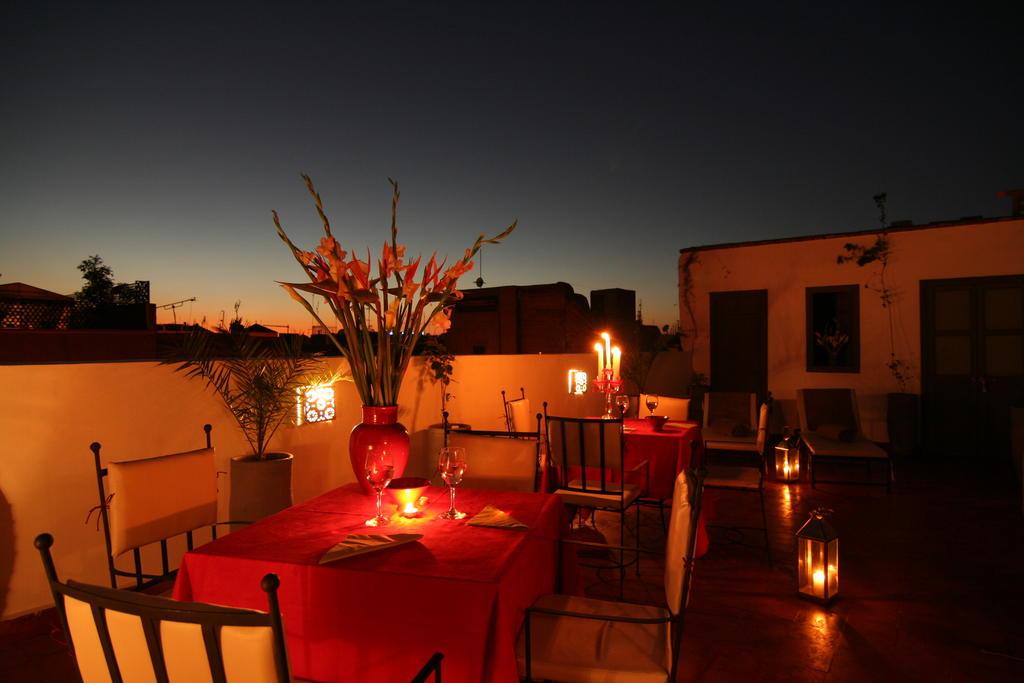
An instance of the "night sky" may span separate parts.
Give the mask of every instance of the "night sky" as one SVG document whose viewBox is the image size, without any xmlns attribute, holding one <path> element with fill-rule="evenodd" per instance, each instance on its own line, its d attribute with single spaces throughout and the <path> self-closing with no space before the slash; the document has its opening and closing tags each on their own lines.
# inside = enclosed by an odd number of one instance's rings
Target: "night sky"
<svg viewBox="0 0 1024 683">
<path fill-rule="evenodd" d="M 400 236 L 413 252 L 459 253 L 482 231 L 497 232 L 518 218 L 521 226 L 505 245 L 485 250 L 483 276 L 489 285 L 570 282 L 579 293 L 610 286 L 636 289 L 648 322 L 675 323 L 678 249 L 693 245 L 869 228 L 877 224 L 872 195 L 888 191 L 890 219 L 921 222 L 1010 212 L 995 191 L 1024 186 L 1024 12 L 977 5 L 955 9 L 822 2 L 787 10 L 765 2 L 746 9 L 735 3 L 672 4 L 436 3 L 51 3 L 4 2 L 0 15 L 0 282 L 20 281 L 68 294 L 82 285 L 76 265 L 89 254 L 100 253 L 120 281 L 150 280 L 155 304 L 198 296 L 178 317 L 215 323 L 240 298 L 243 318 L 308 328 L 310 320 L 272 281 L 301 279 L 300 271 L 274 233 L 269 211 L 276 208 L 296 242 L 315 243 L 320 228 L 298 174 L 312 174 L 344 247 L 379 249 L 389 226 L 389 175 L 401 182 Z"/>
</svg>

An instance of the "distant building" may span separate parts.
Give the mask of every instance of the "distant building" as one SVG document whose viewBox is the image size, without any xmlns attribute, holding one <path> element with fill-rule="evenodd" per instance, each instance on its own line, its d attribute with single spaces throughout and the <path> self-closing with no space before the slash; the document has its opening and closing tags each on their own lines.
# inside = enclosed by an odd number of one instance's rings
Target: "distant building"
<svg viewBox="0 0 1024 683">
<path fill-rule="evenodd" d="M 464 298 L 455 304 L 452 316 L 452 326 L 443 339 L 445 346 L 454 354 L 571 353 L 586 351 L 593 342 L 594 332 L 587 298 L 575 292 L 568 283 L 559 282 L 551 284 L 495 287 L 464 291 Z"/>
<path fill-rule="evenodd" d="M 609 332 L 613 338 L 625 343 L 634 344 L 637 333 L 636 291 L 619 288 L 592 290 L 590 294 L 590 300 L 591 318 L 595 329 Z"/>
<path fill-rule="evenodd" d="M 73 298 L 19 282 L 0 285 L 0 328 L 15 329 L 66 329 L 70 328 L 74 304 Z"/>
</svg>

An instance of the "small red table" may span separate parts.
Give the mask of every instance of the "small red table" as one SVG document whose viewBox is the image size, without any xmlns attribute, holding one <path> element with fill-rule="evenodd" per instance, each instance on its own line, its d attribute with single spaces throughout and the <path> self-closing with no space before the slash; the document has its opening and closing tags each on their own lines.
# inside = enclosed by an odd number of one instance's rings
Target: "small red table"
<svg viewBox="0 0 1024 683">
<path fill-rule="evenodd" d="M 455 503 L 469 517 L 460 521 L 436 520 L 437 514 L 447 509 L 448 495 L 435 487 L 426 492 L 431 501 L 420 519 L 392 518 L 392 524 L 377 531 L 363 525 L 375 512 L 375 499 L 361 494 L 358 484 L 350 484 L 288 509 L 185 554 L 174 589 L 174 598 L 266 610 L 266 600 L 258 581 L 267 571 L 277 573 L 282 583 L 279 592 L 292 674 L 318 681 L 408 681 L 433 652 L 443 651 L 445 681 L 517 681 L 515 642 L 526 608 L 540 595 L 555 592 L 559 542 L 562 526 L 562 504 L 556 496 L 545 494 L 460 490 Z M 423 533 L 419 542 L 319 566 L 320 556 L 350 533 Z M 466 526 L 466 521 L 490 503 L 531 527 L 525 531 Z"/>
</svg>

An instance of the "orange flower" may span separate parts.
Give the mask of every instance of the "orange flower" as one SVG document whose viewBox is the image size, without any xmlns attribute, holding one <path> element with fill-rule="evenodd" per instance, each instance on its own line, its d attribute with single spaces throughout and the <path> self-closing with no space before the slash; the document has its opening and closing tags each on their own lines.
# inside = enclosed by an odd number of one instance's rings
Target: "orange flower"
<svg viewBox="0 0 1024 683">
<path fill-rule="evenodd" d="M 425 332 L 430 335 L 440 335 L 446 332 L 451 326 L 450 313 L 450 309 L 443 309 L 432 316 L 426 327 Z"/>
</svg>

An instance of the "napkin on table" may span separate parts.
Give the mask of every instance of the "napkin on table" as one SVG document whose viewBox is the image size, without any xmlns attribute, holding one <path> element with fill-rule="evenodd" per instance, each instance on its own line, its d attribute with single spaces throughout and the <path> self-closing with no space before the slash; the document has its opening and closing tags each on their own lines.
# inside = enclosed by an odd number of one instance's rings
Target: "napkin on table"
<svg viewBox="0 0 1024 683">
<path fill-rule="evenodd" d="M 350 534 L 341 542 L 331 548 L 319 559 L 319 564 L 323 564 L 346 558 L 369 553 L 413 542 L 422 538 L 422 534 L 408 533 L 386 535 L 380 534 Z"/>
<path fill-rule="evenodd" d="M 498 509 L 491 505 L 487 505 L 466 524 L 476 526 L 482 526 L 515 530 L 525 530 L 529 528 L 527 525 L 517 520 L 506 513 Z"/>
</svg>

